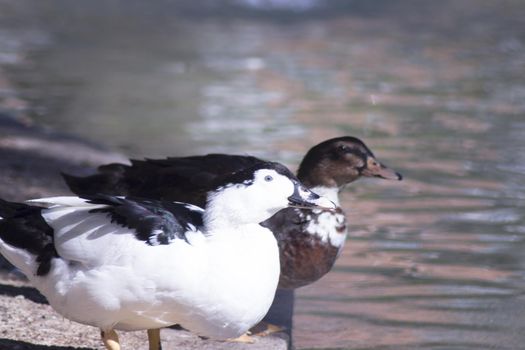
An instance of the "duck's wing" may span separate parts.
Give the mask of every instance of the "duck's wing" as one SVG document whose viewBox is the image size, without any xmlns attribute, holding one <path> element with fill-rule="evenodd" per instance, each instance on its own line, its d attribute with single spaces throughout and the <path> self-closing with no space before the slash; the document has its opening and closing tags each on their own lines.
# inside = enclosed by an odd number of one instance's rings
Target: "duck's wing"
<svg viewBox="0 0 525 350">
<path fill-rule="evenodd" d="M 0 202 L 0 207 L 5 208 L 3 218 L 0 222 L 0 238 L 12 247 L 14 264 L 27 273 L 36 270 L 38 275 L 45 275 L 49 270 L 52 258 L 58 257 L 68 261 L 90 267 L 104 265 L 137 253 L 146 249 L 153 249 L 159 245 L 181 244 L 186 245 L 202 235 L 199 229 L 202 225 L 202 209 L 182 203 L 168 203 L 159 201 L 134 199 L 104 195 L 99 195 L 84 199 L 73 197 L 62 197 L 43 199 L 36 201 L 41 206 L 4 202 Z M 36 256 L 36 259 L 26 259 L 29 255 Z M 22 264 L 34 266 L 17 266 L 17 261 Z"/>
<path fill-rule="evenodd" d="M 260 163 L 264 161 L 255 157 L 239 155 L 212 154 L 202 156 L 174 157 L 162 159 L 131 160 L 131 165 L 115 164 L 104 165 L 98 168 L 98 173 L 87 177 L 79 177 L 63 174 L 66 183 L 76 195 L 90 195 L 98 193 L 105 193 L 115 195 L 122 195 L 185 202 L 201 206 L 205 205 L 207 192 L 213 189 L 216 179 Z"/>
<path fill-rule="evenodd" d="M 196 232 L 202 229 L 204 209 L 191 204 L 178 202 L 169 202 L 151 199 L 146 199 L 130 197 L 118 197 L 107 195 L 95 195 L 93 196 L 87 196 L 89 203 L 96 205 L 103 205 L 103 207 L 94 208 L 88 213 L 104 213 L 109 219 L 111 223 L 115 223 L 125 228 L 133 230 L 137 239 L 145 242 L 150 245 L 169 244 L 175 240 L 179 239 L 188 242 L 187 235 L 188 232 Z"/>
</svg>

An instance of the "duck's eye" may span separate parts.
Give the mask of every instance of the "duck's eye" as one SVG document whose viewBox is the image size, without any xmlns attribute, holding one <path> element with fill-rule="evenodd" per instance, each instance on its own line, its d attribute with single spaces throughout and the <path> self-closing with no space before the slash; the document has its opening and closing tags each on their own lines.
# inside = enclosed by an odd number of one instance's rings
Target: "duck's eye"
<svg viewBox="0 0 525 350">
<path fill-rule="evenodd" d="M 264 179 L 266 182 L 270 182 L 273 181 L 273 177 L 269 175 L 266 175 L 264 178 Z"/>
<path fill-rule="evenodd" d="M 339 151 L 344 152 L 349 152 L 350 150 L 350 148 L 346 145 L 340 145 L 339 147 Z"/>
</svg>

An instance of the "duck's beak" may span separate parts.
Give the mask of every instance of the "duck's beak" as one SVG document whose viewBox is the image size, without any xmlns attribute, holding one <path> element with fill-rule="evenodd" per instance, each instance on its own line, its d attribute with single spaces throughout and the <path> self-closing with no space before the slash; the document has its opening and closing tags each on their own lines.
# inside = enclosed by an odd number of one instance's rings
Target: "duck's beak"
<svg viewBox="0 0 525 350">
<path fill-rule="evenodd" d="M 368 177 L 377 177 L 389 180 L 396 180 L 400 181 L 403 178 L 401 174 L 395 171 L 381 163 L 371 156 L 370 158 L 368 158 L 366 167 L 362 170 L 361 175 Z"/>
<path fill-rule="evenodd" d="M 317 207 L 323 209 L 335 209 L 336 205 L 331 201 L 324 197 L 320 196 L 308 189 L 303 185 L 300 182 L 294 181 L 294 193 L 288 197 L 289 205 L 293 207 L 300 207 L 304 208 L 306 207 L 313 208 Z"/>
</svg>

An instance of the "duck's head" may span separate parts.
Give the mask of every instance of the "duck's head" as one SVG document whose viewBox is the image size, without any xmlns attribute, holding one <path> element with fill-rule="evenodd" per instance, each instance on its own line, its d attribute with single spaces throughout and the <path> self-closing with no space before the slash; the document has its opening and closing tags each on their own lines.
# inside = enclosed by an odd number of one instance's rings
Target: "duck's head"
<svg viewBox="0 0 525 350">
<path fill-rule="evenodd" d="M 208 193 L 207 203 L 205 213 L 205 220 L 215 221 L 220 220 L 226 220 L 230 225 L 262 222 L 270 217 L 283 208 L 290 206 L 335 209 L 335 204 L 329 200 L 316 194 L 308 189 L 284 166 L 278 163 L 270 162 L 260 162 L 262 163 L 244 169 L 217 180 L 216 189 Z"/>
<path fill-rule="evenodd" d="M 402 175 L 389 168 L 377 160 L 373 153 L 360 139 L 349 136 L 344 136 L 327 140 L 313 147 L 308 151 L 300 165 L 298 172 L 298 178 L 306 185 L 311 188 L 316 186 L 333 187 L 341 187 L 356 180 L 362 176 L 369 177 L 376 177 L 391 180 L 402 180 Z"/>
</svg>

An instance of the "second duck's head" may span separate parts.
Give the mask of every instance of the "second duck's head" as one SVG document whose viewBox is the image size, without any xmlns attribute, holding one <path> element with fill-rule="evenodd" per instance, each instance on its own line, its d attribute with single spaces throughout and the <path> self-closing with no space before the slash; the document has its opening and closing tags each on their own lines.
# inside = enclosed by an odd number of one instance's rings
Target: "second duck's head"
<svg viewBox="0 0 525 350">
<path fill-rule="evenodd" d="M 205 215 L 205 222 L 234 226 L 251 223 L 259 223 L 267 219 L 280 210 L 288 206 L 309 207 L 336 208 L 333 202 L 312 192 L 302 185 L 292 173 L 284 166 L 278 163 L 270 162 L 262 162 L 255 166 L 249 167 L 219 179 L 216 182 L 216 189 L 208 193 Z"/>
<path fill-rule="evenodd" d="M 330 187 L 341 187 L 362 177 L 374 177 L 391 180 L 402 180 L 402 175 L 378 161 L 370 149 L 358 138 L 350 136 L 345 136 L 327 140 L 313 147 L 308 151 L 300 165 L 298 172 L 298 176 L 301 181 L 310 188 L 319 186 Z"/>
</svg>

